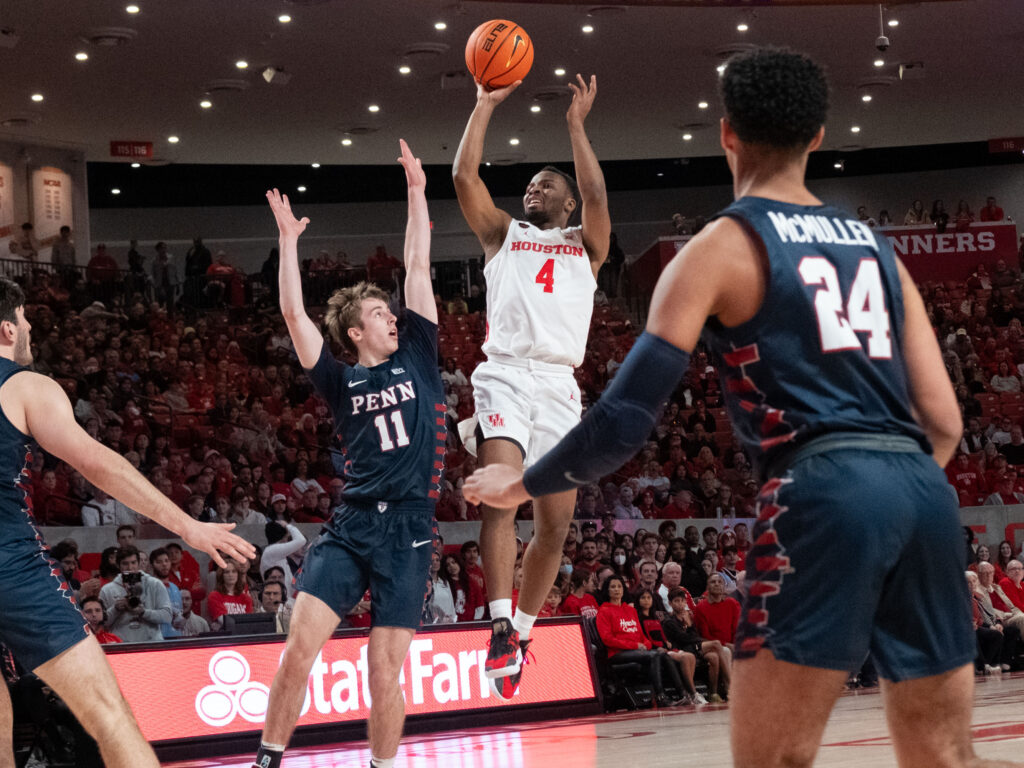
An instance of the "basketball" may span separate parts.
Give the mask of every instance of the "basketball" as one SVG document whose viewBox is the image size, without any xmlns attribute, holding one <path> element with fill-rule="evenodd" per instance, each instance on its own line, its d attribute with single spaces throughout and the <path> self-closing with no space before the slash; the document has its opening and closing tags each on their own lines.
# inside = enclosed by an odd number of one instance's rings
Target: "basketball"
<svg viewBox="0 0 1024 768">
<path fill-rule="evenodd" d="M 475 80 L 489 90 L 502 88 L 524 78 L 530 70 L 533 62 L 534 51 L 530 37 L 520 26 L 509 20 L 497 19 L 488 21 L 478 26 L 468 39 L 465 53 L 466 65 Z"/>
</svg>

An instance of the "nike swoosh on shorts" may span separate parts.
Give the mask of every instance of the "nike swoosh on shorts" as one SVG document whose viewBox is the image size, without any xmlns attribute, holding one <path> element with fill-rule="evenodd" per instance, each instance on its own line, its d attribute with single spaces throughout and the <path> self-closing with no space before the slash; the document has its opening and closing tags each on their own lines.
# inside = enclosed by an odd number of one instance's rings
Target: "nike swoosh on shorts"
<svg viewBox="0 0 1024 768">
<path fill-rule="evenodd" d="M 422 541 L 414 541 L 412 544 L 412 548 L 417 548 L 432 542 L 432 540 L 424 540 Z"/>
</svg>

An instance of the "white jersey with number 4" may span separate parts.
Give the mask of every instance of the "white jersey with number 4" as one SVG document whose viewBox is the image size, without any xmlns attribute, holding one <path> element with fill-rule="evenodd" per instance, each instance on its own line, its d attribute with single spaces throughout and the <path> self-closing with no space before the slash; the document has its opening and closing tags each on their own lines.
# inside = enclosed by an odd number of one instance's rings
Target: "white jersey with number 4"
<svg viewBox="0 0 1024 768">
<path fill-rule="evenodd" d="M 541 229 L 527 222 L 512 220 L 502 246 L 484 267 L 487 290 L 488 334 L 482 349 L 489 357 L 501 355 L 563 365 L 579 366 L 583 361 L 592 312 L 596 282 L 583 241 L 581 227 Z"/>
</svg>

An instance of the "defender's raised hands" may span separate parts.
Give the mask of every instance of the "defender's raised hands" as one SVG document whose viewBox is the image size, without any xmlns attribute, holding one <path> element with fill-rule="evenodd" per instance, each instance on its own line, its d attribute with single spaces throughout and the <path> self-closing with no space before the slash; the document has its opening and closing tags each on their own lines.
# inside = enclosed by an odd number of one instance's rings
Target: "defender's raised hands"
<svg viewBox="0 0 1024 768">
<path fill-rule="evenodd" d="M 296 219 L 291 209 L 287 195 L 282 195 L 276 187 L 265 194 L 270 205 L 280 232 L 282 236 L 298 238 L 309 223 L 308 217 L 304 217 L 300 220 Z"/>
</svg>

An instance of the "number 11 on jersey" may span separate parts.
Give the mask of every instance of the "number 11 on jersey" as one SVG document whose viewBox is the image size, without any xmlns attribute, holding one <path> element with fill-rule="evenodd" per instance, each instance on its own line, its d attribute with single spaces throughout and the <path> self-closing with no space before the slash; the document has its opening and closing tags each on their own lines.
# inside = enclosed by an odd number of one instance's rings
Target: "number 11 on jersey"
<svg viewBox="0 0 1024 768">
<path fill-rule="evenodd" d="M 410 441 L 404 425 L 401 411 L 396 410 L 389 414 L 395 431 L 395 440 L 392 440 L 387 423 L 387 414 L 380 414 L 374 420 L 374 424 L 379 434 L 381 452 L 392 451 L 396 446 L 401 447 L 409 445 Z"/>
</svg>

